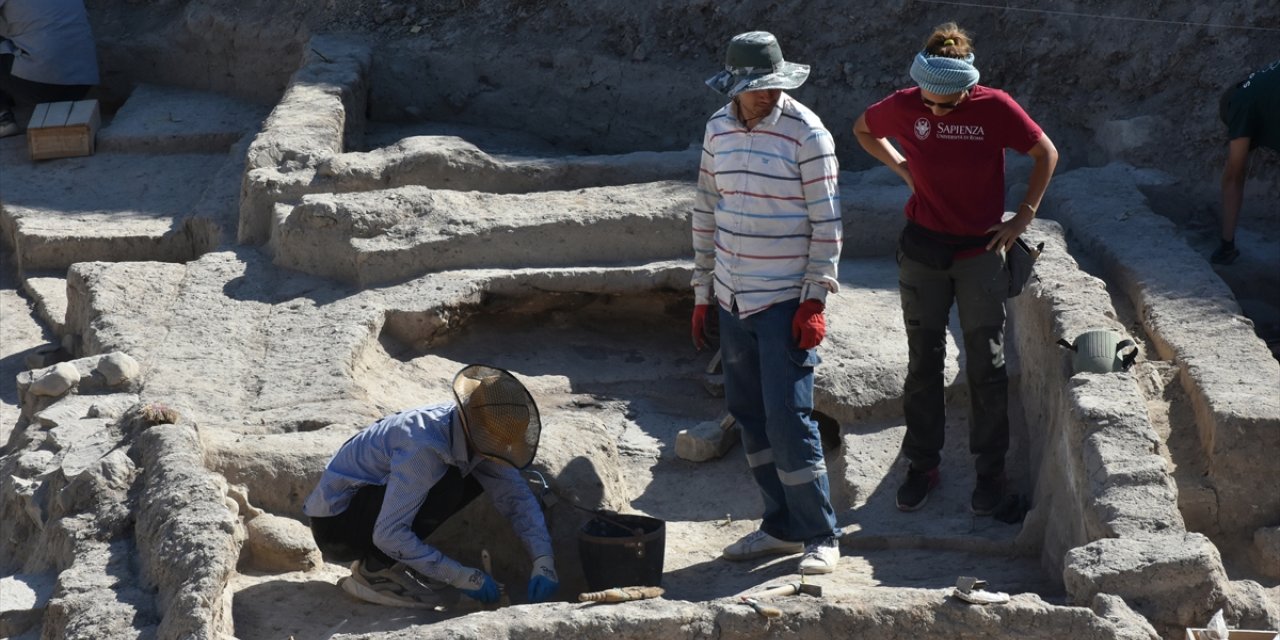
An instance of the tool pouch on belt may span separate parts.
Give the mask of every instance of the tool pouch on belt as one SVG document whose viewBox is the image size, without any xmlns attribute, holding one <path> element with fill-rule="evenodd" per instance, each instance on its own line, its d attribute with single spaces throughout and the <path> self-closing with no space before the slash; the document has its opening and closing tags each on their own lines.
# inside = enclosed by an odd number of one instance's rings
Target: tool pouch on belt
<svg viewBox="0 0 1280 640">
<path fill-rule="evenodd" d="M 1044 244 L 1040 242 L 1037 247 L 1031 247 L 1021 238 L 1017 238 L 1014 244 L 1006 254 L 1006 268 L 1009 273 L 1009 282 L 1008 297 L 1011 298 L 1021 294 L 1032 273 L 1034 263 L 1042 252 Z"/>
<path fill-rule="evenodd" d="M 948 269 L 952 264 L 955 255 L 958 251 L 984 246 L 988 241 L 988 237 L 958 236 L 936 232 L 909 221 L 902 231 L 899 240 L 899 249 L 903 256 L 933 269 Z"/>
</svg>

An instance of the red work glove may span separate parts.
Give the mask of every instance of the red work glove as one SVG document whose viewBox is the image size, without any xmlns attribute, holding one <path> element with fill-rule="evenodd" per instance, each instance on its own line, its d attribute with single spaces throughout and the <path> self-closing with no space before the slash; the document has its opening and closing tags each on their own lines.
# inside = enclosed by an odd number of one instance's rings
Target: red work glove
<svg viewBox="0 0 1280 640">
<path fill-rule="evenodd" d="M 823 302 L 815 299 L 802 301 L 793 318 L 792 328 L 793 336 L 797 341 L 798 346 L 803 349 L 810 349 L 819 345 L 825 336 L 825 319 L 823 313 L 825 306 Z"/>
<path fill-rule="evenodd" d="M 706 339 L 705 334 L 708 316 L 711 306 L 710 304 L 696 304 L 692 316 L 692 338 L 695 348 L 699 350 L 703 349 L 706 345 Z"/>
</svg>

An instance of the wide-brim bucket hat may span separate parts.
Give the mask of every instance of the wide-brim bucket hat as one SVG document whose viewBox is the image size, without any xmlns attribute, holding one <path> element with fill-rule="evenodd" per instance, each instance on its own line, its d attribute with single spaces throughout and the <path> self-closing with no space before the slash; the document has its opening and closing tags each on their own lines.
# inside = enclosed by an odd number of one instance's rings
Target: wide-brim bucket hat
<svg viewBox="0 0 1280 640">
<path fill-rule="evenodd" d="M 475 453 L 504 461 L 518 469 L 526 468 L 534 459 L 539 444 L 541 426 L 538 408 L 527 390 L 510 372 L 497 368 L 479 364 L 467 366 L 456 374 L 452 386 L 465 434 Z"/>
<path fill-rule="evenodd" d="M 766 31 L 753 31 L 734 36 L 729 42 L 724 69 L 705 81 L 708 86 L 720 93 L 735 97 L 743 92 L 772 89 L 790 90 L 800 86 L 809 78 L 810 66 L 786 61 L 775 36 Z"/>
</svg>

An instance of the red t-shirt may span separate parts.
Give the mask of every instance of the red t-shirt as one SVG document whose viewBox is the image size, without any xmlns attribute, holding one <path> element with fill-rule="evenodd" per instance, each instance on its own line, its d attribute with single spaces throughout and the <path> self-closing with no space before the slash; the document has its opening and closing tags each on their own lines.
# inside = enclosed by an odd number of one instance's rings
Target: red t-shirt
<svg viewBox="0 0 1280 640">
<path fill-rule="evenodd" d="M 1009 147 L 1025 155 L 1043 135 L 1042 130 L 1006 92 L 976 84 L 970 91 L 969 98 L 943 116 L 936 116 L 922 104 L 919 87 L 899 90 L 868 108 L 865 113 L 865 123 L 874 137 L 895 139 L 906 159 L 916 190 L 906 204 L 905 213 L 908 219 L 935 231 L 964 236 L 983 236 L 989 227 L 1000 222 L 1004 211 L 1004 150 Z"/>
</svg>

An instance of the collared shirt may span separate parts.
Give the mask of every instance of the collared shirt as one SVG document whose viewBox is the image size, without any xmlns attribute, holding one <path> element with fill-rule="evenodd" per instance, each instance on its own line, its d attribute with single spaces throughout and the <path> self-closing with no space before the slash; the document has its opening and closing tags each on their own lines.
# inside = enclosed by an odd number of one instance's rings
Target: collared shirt
<svg viewBox="0 0 1280 640">
<path fill-rule="evenodd" d="M 344 512 L 360 486 L 386 485 L 386 493 L 374 530 L 374 543 L 379 549 L 427 577 L 457 585 L 464 579 L 468 569 L 418 538 L 412 530 L 412 522 L 432 487 L 444 476 L 449 466 L 458 467 L 464 477 L 473 473 L 499 512 L 510 520 L 514 530 L 524 542 L 531 558 L 552 555 L 551 541 L 540 507 L 520 472 L 509 465 L 480 457 L 470 459 L 455 404 L 445 403 L 411 409 L 387 416 L 351 437 L 330 460 L 318 484 L 304 504 L 304 514 L 313 517 L 333 516 Z"/>
<path fill-rule="evenodd" d="M 733 102 L 716 112 L 706 125 L 692 224 L 694 259 L 693 285 L 696 304 L 710 304 L 713 294 L 723 308 L 736 310 L 744 318 L 776 303 L 796 298 L 824 300 L 829 292 L 838 292 L 837 267 L 842 245 L 842 225 L 838 183 L 838 164 L 831 135 L 813 112 L 783 92 L 774 110 L 750 131 L 738 118 Z"/>
<path fill-rule="evenodd" d="M 94 40 L 83 0 L 0 0 L 0 54 L 14 54 L 11 75 L 29 81 L 60 85 L 95 85 L 100 80 Z"/>
</svg>

